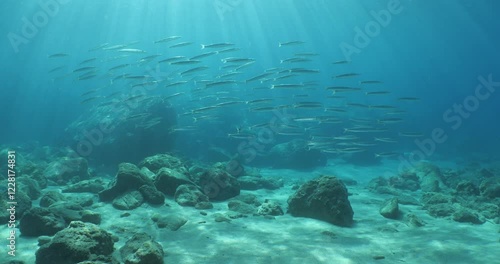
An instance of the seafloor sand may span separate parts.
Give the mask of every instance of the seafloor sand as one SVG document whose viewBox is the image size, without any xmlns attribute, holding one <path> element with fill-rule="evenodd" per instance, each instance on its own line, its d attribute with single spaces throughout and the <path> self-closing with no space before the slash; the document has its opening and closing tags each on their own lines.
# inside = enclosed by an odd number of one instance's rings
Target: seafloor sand
<svg viewBox="0 0 500 264">
<path fill-rule="evenodd" d="M 360 183 L 356 186 L 347 186 L 351 194 L 349 198 L 354 212 L 355 225 L 350 228 L 343 228 L 312 219 L 292 217 L 288 214 L 271 219 L 257 216 L 235 219 L 230 222 L 215 222 L 212 214 L 227 211 L 227 202 L 214 203 L 214 209 L 204 211 L 209 214 L 203 217 L 198 209 L 178 206 L 171 198 L 167 202 L 170 206 L 152 207 L 145 204 L 139 208 L 129 211 L 131 216 L 123 218 L 119 216 L 125 212 L 114 209 L 110 204 L 100 204 L 93 210 L 101 213 L 103 219 L 101 227 L 121 238 L 115 245 L 115 249 L 119 249 L 134 232 L 142 231 L 153 235 L 165 250 L 165 263 L 185 264 L 183 263 L 236 263 L 240 264 L 275 263 L 416 263 L 498 263 L 500 256 L 498 225 L 488 222 L 481 225 L 458 223 L 451 220 L 433 218 L 417 206 L 399 205 L 403 213 L 411 212 L 427 223 L 421 228 L 409 227 L 402 221 L 383 218 L 379 213 L 380 203 L 390 196 L 378 195 L 364 189 L 365 182 L 385 169 L 381 167 L 363 167 L 355 168 L 349 165 L 338 165 L 333 168 L 323 168 L 311 173 L 299 172 L 288 170 L 262 170 L 263 176 L 284 177 L 285 187 L 275 191 L 263 190 L 252 192 L 242 191 L 258 196 L 261 201 L 265 199 L 274 199 L 279 201 L 285 211 L 287 197 L 292 193 L 291 184 L 298 181 L 303 182 L 324 173 L 356 179 Z M 188 222 L 178 230 L 157 229 L 150 217 L 155 213 L 178 214 L 187 218 Z M 37 241 L 33 238 L 21 238 L 17 240 L 18 259 L 23 259 L 27 263 L 34 263 L 34 254 L 37 248 Z M 7 228 L 3 225 L 0 229 L 2 234 L 6 234 Z M 385 256 L 383 260 L 375 260 L 373 256 Z"/>
</svg>

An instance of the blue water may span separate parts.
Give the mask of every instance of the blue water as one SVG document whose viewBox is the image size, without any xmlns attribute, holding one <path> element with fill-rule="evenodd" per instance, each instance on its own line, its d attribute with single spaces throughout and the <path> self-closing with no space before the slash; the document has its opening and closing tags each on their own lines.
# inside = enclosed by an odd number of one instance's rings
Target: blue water
<svg viewBox="0 0 500 264">
<path fill-rule="evenodd" d="M 396 126 L 395 130 L 422 131 L 428 138 L 434 128 L 442 128 L 450 138 L 436 150 L 445 155 L 466 155 L 455 150 L 497 154 L 500 143 L 497 119 L 499 96 L 495 91 L 487 100 L 480 100 L 468 118 L 459 117 L 462 122 L 455 131 L 450 127 L 459 121 L 445 122 L 442 115 L 455 104 L 462 104 L 467 97 L 473 95 L 480 76 L 491 76 L 494 81 L 500 82 L 500 25 L 496 18 L 500 3 L 494 0 L 474 1 L 399 1 L 398 14 L 391 14 L 391 21 L 370 39 L 369 44 L 350 56 L 351 64 L 345 66 L 331 65 L 332 61 L 345 60 L 341 47 L 342 43 L 353 44 L 357 27 L 364 29 L 367 24 L 376 20 L 370 12 L 387 10 L 389 1 L 285 1 L 188 0 L 114 1 L 43 1 L 57 4 L 33 36 L 22 36 L 26 21 L 32 21 L 47 13 L 37 1 L 4 0 L 0 5 L 0 30 L 2 34 L 0 62 L 2 84 L 0 89 L 2 129 L 0 133 L 0 142 L 6 144 L 20 144 L 26 142 L 37 141 L 44 145 L 55 144 L 64 133 L 64 129 L 90 107 L 80 104 L 82 92 L 89 89 L 101 87 L 108 79 L 77 81 L 72 78 L 54 80 L 57 75 L 47 73 L 50 69 L 65 64 L 71 70 L 83 59 L 104 56 L 102 52 L 87 52 L 91 48 L 107 43 L 114 45 L 140 41 L 132 47 L 147 50 L 148 54 L 162 54 L 163 58 L 181 53 L 193 56 L 201 53 L 199 44 L 226 42 L 234 43 L 240 50 L 237 56 L 254 58 L 257 62 L 254 66 L 243 70 L 247 78 L 261 73 L 264 69 L 280 66 L 279 61 L 297 52 L 315 52 L 321 55 L 306 66 L 322 71 L 315 78 L 320 87 L 333 85 L 331 75 L 353 72 L 363 73 L 363 78 L 384 81 L 384 87 L 393 91 L 392 97 L 409 96 L 422 98 L 419 102 L 398 104 L 408 110 L 404 127 Z M 171 35 L 182 35 L 182 41 L 191 41 L 196 44 L 174 51 L 163 48 L 152 42 Z M 307 43 L 299 46 L 278 48 L 278 42 L 300 40 Z M 71 54 L 68 58 L 48 59 L 48 55 L 61 52 Z M 313 94 L 306 101 L 326 101 L 320 93 Z M 12 42 L 13 35 L 25 38 L 26 43 Z M 402 145 L 410 150 L 416 148 L 411 140 Z M 210 60 L 214 68 L 221 66 L 219 60 Z M 104 68 L 119 64 L 119 62 L 97 65 Z M 366 100 L 361 92 L 359 101 Z M 242 100 L 256 99 L 243 96 Z M 387 104 L 384 98 L 379 104 Z"/>
</svg>

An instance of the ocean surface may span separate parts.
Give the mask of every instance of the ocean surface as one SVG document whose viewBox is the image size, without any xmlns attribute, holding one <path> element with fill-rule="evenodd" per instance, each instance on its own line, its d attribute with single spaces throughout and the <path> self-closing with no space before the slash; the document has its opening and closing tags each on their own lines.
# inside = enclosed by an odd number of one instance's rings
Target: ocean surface
<svg viewBox="0 0 500 264">
<path fill-rule="evenodd" d="M 147 157 L 167 153 L 180 158 L 185 164 L 209 167 L 217 162 L 234 162 L 248 170 L 252 168 L 271 178 L 284 172 L 294 184 L 325 174 L 334 174 L 366 184 L 375 177 L 400 175 L 404 169 L 417 170 L 422 162 L 434 164 L 444 170 L 463 171 L 487 169 L 500 178 L 500 124 L 498 117 L 500 109 L 500 24 L 497 19 L 500 2 L 493 0 L 471 1 L 364 0 L 360 1 L 334 0 L 301 1 L 297 0 L 157 0 L 121 1 L 43 0 L 39 1 L 3 0 L 0 4 L 0 31 L 3 37 L 0 43 L 0 123 L 0 154 L 14 149 L 19 157 L 19 171 L 27 160 L 44 167 L 64 157 L 82 157 L 88 163 L 90 179 L 101 177 L 112 180 L 121 162 L 138 164 Z M 235 263 L 239 256 L 252 256 L 235 250 L 232 257 L 202 261 L 199 257 L 186 258 L 165 256 L 165 263 Z M 409 257 L 405 255 L 400 258 L 408 262 L 448 263 L 432 256 Z M 286 204 L 286 197 L 294 192 L 290 188 L 272 196 Z M 67 180 L 47 187 L 58 191 L 77 180 Z M 346 253 L 344 263 L 372 263 L 354 258 Z M 332 263 L 318 256 L 302 263 Z M 277 263 L 299 263 L 299 259 L 276 258 Z M 485 200 L 498 205 L 498 197 L 492 196 Z M 34 263 L 34 258 L 26 255 L 26 263 Z M 471 258 L 468 263 L 479 263 L 480 259 Z M 457 184 L 444 184 L 452 190 Z"/>
</svg>

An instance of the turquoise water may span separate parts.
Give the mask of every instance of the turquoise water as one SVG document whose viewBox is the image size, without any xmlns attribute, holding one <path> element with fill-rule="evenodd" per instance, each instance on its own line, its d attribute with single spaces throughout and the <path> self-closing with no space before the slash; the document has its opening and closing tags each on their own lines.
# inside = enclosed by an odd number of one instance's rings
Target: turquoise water
<svg viewBox="0 0 500 264">
<path fill-rule="evenodd" d="M 121 1 L 92 2 L 74 1 L 61 1 L 44 9 L 41 5 L 30 1 L 3 1 L 1 30 L 5 36 L 2 42 L 2 98 L 8 98 L 1 114 L 5 127 L 0 134 L 4 144 L 37 141 L 47 144 L 55 143 L 69 124 L 89 107 L 78 104 L 81 93 L 93 87 L 97 88 L 106 84 L 109 78 L 75 81 L 73 77 L 58 79 L 64 71 L 48 75 L 49 70 L 60 65 L 67 66 L 66 72 L 83 60 L 95 57 L 100 61 L 109 54 L 87 51 L 106 42 L 115 45 L 139 41 L 132 47 L 147 50 L 148 54 L 177 55 L 194 55 L 200 53 L 199 44 L 229 42 L 240 48 L 237 56 L 254 58 L 257 64 L 244 70 L 243 79 L 257 74 L 268 68 L 282 66 L 278 61 L 298 52 L 313 52 L 321 55 L 305 66 L 322 71 L 312 78 L 321 87 L 332 85 L 331 75 L 352 72 L 362 73 L 364 78 L 384 81 L 382 88 L 392 90 L 391 97 L 412 96 L 421 98 L 421 102 L 396 106 L 408 108 L 405 126 L 394 129 L 423 132 L 427 137 L 435 127 L 442 127 L 450 138 L 437 149 L 445 153 L 455 153 L 459 144 L 463 152 L 472 151 L 495 153 L 499 142 L 497 130 L 494 124 L 498 100 L 495 93 L 486 100 L 481 100 L 468 119 L 453 112 L 448 118 L 458 117 L 462 122 L 456 131 L 450 127 L 460 122 L 456 119 L 444 120 L 442 115 L 455 104 L 462 104 L 479 83 L 478 77 L 492 75 L 493 80 L 498 80 L 499 58 L 497 30 L 499 26 L 494 20 L 494 10 L 498 9 L 497 1 L 425 3 L 417 1 L 313 1 L 154 1 L 126 3 Z M 190 41 L 194 44 L 174 51 L 152 42 L 171 35 L 182 35 L 182 41 Z M 356 46 L 357 27 L 365 32 L 366 26 L 376 21 L 366 44 Z M 382 26 L 370 12 L 385 13 L 392 4 L 396 7 Z M 278 43 L 293 40 L 305 41 L 303 45 L 278 49 Z M 62 52 L 71 55 L 66 58 L 48 60 L 47 55 Z M 324 101 L 323 94 L 311 92 L 308 101 Z M 38 21 L 34 33 L 26 30 L 27 21 Z M 351 64 L 344 67 L 330 63 L 345 59 L 352 60 Z M 208 60 L 214 68 L 221 66 L 219 60 Z M 105 68 L 119 63 L 102 63 L 94 66 Z M 364 94 L 350 95 L 361 101 L 366 101 Z M 353 54 L 342 50 L 348 45 L 353 48 Z M 385 103 L 387 98 L 382 98 L 375 102 Z M 406 147 L 413 147 L 411 140 Z M 251 99 L 249 94 L 243 100 Z M 37 128 L 34 134 L 31 127 Z"/>
</svg>

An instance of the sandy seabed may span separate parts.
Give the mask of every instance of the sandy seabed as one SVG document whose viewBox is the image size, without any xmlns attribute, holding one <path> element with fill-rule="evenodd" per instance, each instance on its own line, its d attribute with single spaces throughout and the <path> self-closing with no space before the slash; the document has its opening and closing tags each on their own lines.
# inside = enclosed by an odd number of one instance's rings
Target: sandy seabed
<svg viewBox="0 0 500 264">
<path fill-rule="evenodd" d="M 295 191 L 291 190 L 293 183 L 306 181 L 322 174 L 332 175 L 358 180 L 358 185 L 348 186 L 350 202 L 354 211 L 355 226 L 348 228 L 338 227 L 321 221 L 305 218 L 297 218 L 287 214 L 273 218 L 258 216 L 250 216 L 231 220 L 231 222 L 214 222 L 213 213 L 227 213 L 227 202 L 214 203 L 214 209 L 203 210 L 207 215 L 200 214 L 200 210 L 189 207 L 181 207 L 170 199 L 166 200 L 169 206 L 153 207 L 145 204 L 138 208 L 130 211 L 129 217 L 120 217 L 124 212 L 113 208 L 110 204 L 99 203 L 93 210 L 100 213 L 103 219 L 100 226 L 120 238 L 115 244 L 115 254 L 135 232 L 145 232 L 151 235 L 162 245 L 165 252 L 165 263 L 186 264 L 226 264 L 312 263 L 337 263 L 341 264 L 378 263 L 409 263 L 413 264 L 432 263 L 498 263 L 500 256 L 499 226 L 489 221 L 481 225 L 458 223 L 451 220 L 431 217 L 420 206 L 408 205 L 400 205 L 401 214 L 412 213 L 427 223 L 422 227 L 408 227 L 403 220 L 393 220 L 382 217 L 379 213 L 380 204 L 391 196 L 372 193 L 365 188 L 367 182 L 385 168 L 387 164 L 376 167 L 355 167 L 347 165 L 321 168 L 313 172 L 299 172 L 288 170 L 261 170 L 262 175 L 269 177 L 283 177 L 286 187 L 276 190 L 241 191 L 256 195 L 262 203 L 266 198 L 279 201 L 285 211 L 287 198 Z M 183 215 L 189 221 L 178 230 L 158 229 L 150 217 L 158 213 Z M 35 263 L 35 253 L 38 247 L 36 238 L 17 237 L 17 259 L 21 259 L 28 263 Z M 6 237 L 8 233 L 6 225 L 1 225 L 0 231 Z M 5 250 L 1 259 L 6 260 Z M 373 177 L 359 177 L 359 175 L 369 175 Z M 383 259 L 374 259 L 383 255 Z"/>
</svg>

